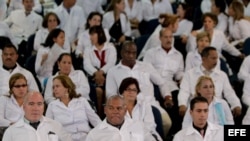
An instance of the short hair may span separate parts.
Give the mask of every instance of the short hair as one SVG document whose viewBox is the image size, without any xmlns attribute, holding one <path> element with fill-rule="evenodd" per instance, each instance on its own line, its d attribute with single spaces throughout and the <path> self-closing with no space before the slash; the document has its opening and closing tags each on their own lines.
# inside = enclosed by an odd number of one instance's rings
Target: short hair
<svg viewBox="0 0 250 141">
<path fill-rule="evenodd" d="M 95 16 L 100 16 L 101 20 L 100 23 L 102 26 L 102 22 L 103 16 L 100 12 L 94 11 L 92 12 L 88 15 L 87 20 L 85 27 L 85 29 L 89 29 L 90 27 L 89 21 Z"/>
<path fill-rule="evenodd" d="M 89 33 L 90 35 L 96 33 L 98 37 L 98 44 L 101 45 L 107 41 L 107 39 L 104 31 L 102 26 L 94 26 L 89 29 Z"/>
<path fill-rule="evenodd" d="M 16 73 L 12 75 L 9 80 L 9 93 L 10 95 L 13 94 L 12 88 L 13 88 L 17 80 L 22 79 L 24 79 L 27 85 L 27 80 L 25 76 L 23 74 L 19 73 Z"/>
<path fill-rule="evenodd" d="M 9 48 L 15 49 L 13 50 L 17 53 L 15 54 L 18 54 L 18 51 L 15 45 L 11 44 L 5 44 L 7 45 L 3 46 L 2 50 L 3 52 L 6 48 L 11 49 Z"/>
<path fill-rule="evenodd" d="M 121 51 L 124 51 L 126 47 L 131 46 L 136 46 L 136 50 L 137 48 L 137 47 L 135 43 L 136 42 L 130 41 L 126 41 L 124 42 L 123 42 Z"/>
<path fill-rule="evenodd" d="M 194 105 L 197 103 L 207 103 L 209 106 L 208 100 L 205 98 L 201 96 L 196 96 L 198 97 L 193 97 L 195 98 L 191 99 L 190 104 L 190 109 L 193 110 L 194 109 Z"/>
<path fill-rule="evenodd" d="M 224 13 L 226 9 L 226 2 L 223 0 L 213 0 L 214 3 L 217 8 L 219 8 L 221 13 Z"/>
<path fill-rule="evenodd" d="M 217 51 L 215 47 L 209 46 L 205 48 L 204 48 L 201 53 L 201 57 L 203 58 L 204 57 L 208 57 L 209 56 L 209 52 L 213 50 L 216 51 Z"/>
<path fill-rule="evenodd" d="M 162 24 L 163 27 L 167 27 L 176 23 L 176 21 L 180 18 L 176 15 L 170 14 L 165 14 L 165 16 L 164 20 Z"/>
<path fill-rule="evenodd" d="M 71 99 L 75 98 L 79 98 L 81 95 L 76 93 L 76 87 L 72 80 L 71 79 L 71 78 L 66 75 L 61 75 L 63 74 L 59 75 L 53 78 L 53 81 L 57 79 L 57 80 L 61 80 L 60 81 L 64 87 L 68 89 L 69 97 Z"/>
<path fill-rule="evenodd" d="M 209 35 L 206 31 L 202 31 L 198 33 L 196 37 L 196 42 L 197 42 L 203 38 L 206 37 L 208 37 L 210 43 L 211 41 L 211 39 Z"/>
<path fill-rule="evenodd" d="M 218 19 L 217 15 L 214 14 L 210 12 L 206 12 L 208 13 L 204 13 L 202 16 L 202 22 L 204 22 L 207 17 L 211 18 L 214 22 L 216 26 L 218 23 Z"/>
<path fill-rule="evenodd" d="M 62 53 L 61 53 L 57 60 L 57 63 L 63 60 L 61 59 L 65 56 L 69 56 L 72 60 L 71 54 L 66 52 Z"/>
<path fill-rule="evenodd" d="M 113 95 L 109 97 L 108 98 L 106 101 L 105 106 L 107 106 L 110 102 L 110 101 L 114 100 L 118 100 L 118 99 L 122 101 L 123 102 L 123 106 L 126 106 L 126 104 L 123 96 L 118 94 L 114 94 L 116 95 Z"/>
<path fill-rule="evenodd" d="M 47 28 L 48 28 L 48 21 L 50 16 L 54 16 L 56 18 L 58 26 L 59 24 L 60 26 L 60 20 L 56 13 L 52 12 L 50 12 L 46 14 L 43 19 L 42 26 L 42 27 Z"/>
<path fill-rule="evenodd" d="M 134 84 L 136 87 L 138 91 L 137 93 L 141 93 L 140 92 L 139 84 L 136 78 L 130 77 L 126 77 L 128 78 L 123 79 L 119 87 L 119 94 L 123 94 L 126 89 L 131 85 Z"/>
<path fill-rule="evenodd" d="M 30 96 L 36 94 L 40 94 L 40 95 L 42 98 L 44 104 L 44 99 L 41 93 L 37 91 L 31 91 L 27 93 L 24 97 L 24 102 L 23 103 L 24 105 L 27 104 L 28 100 Z"/>
<path fill-rule="evenodd" d="M 61 32 L 64 33 L 65 33 L 64 30 L 63 30 L 59 28 L 56 28 L 51 31 L 50 32 L 47 37 L 44 44 L 41 44 L 45 47 L 50 47 L 51 48 L 54 44 L 54 40 L 53 39 L 58 37 Z"/>
<path fill-rule="evenodd" d="M 201 86 L 201 84 L 204 80 L 208 80 L 212 83 L 213 87 L 215 87 L 214 83 L 211 77 L 204 75 L 202 76 L 200 76 L 197 81 L 195 88 L 195 96 L 201 96 L 201 95 L 198 91 L 198 90 Z M 215 96 L 215 89 L 213 92 Z"/>
</svg>

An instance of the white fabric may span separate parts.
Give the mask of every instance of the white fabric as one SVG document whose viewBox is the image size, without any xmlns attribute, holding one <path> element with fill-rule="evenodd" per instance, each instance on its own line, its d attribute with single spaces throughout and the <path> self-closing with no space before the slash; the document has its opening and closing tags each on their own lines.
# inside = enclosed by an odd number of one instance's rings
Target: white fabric
<svg viewBox="0 0 250 141">
<path fill-rule="evenodd" d="M 28 16 L 25 15 L 25 11 L 22 9 L 17 9 L 19 10 L 12 11 L 8 17 L 3 21 L 6 22 L 10 28 L 10 29 L 18 44 L 23 40 L 27 41 L 28 37 L 33 34 L 40 28 L 41 28 L 42 20 L 43 20 L 41 16 L 32 11 Z"/>
<path fill-rule="evenodd" d="M 10 0 L 9 6 L 8 9 L 8 13 L 10 13 L 15 10 L 20 9 L 24 9 L 23 2 L 23 0 Z M 42 7 L 41 4 L 39 0 L 34 0 L 34 5 L 33 10 L 39 13 L 43 12 L 42 11 Z"/>
<path fill-rule="evenodd" d="M 237 106 L 241 107 L 241 105 L 240 101 L 232 87 L 229 81 L 228 77 L 223 71 L 216 69 L 214 69 L 210 75 L 214 83 L 215 87 L 215 89 L 216 97 L 221 98 L 225 98 L 230 105 L 232 110 L 234 108 Z M 191 98 L 193 98 L 195 93 L 195 86 L 199 77 L 205 74 L 203 72 L 204 68 L 202 66 L 198 66 L 194 68 L 193 68 L 186 72 L 185 72 L 182 80 L 180 86 L 180 90 L 178 95 L 178 99 L 179 105 L 184 105 L 187 107 L 188 104 Z"/>
<path fill-rule="evenodd" d="M 121 13 L 120 15 L 120 19 L 122 31 L 123 34 L 127 36 L 131 36 L 131 30 L 130 23 L 125 14 Z M 103 27 L 108 29 L 109 31 L 110 29 L 113 25 L 115 21 L 114 16 L 114 12 L 112 11 L 110 11 L 106 13 L 103 16 L 103 21 L 102 23 Z"/>
<path fill-rule="evenodd" d="M 193 126 L 190 126 L 186 128 L 181 130 L 177 133 L 175 135 L 173 141 L 216 141 L 223 141 L 224 139 L 224 128 L 221 126 L 214 124 L 208 122 L 208 125 L 205 134 L 204 139 L 201 135 Z"/>
<path fill-rule="evenodd" d="M 55 133 L 55 135 L 51 135 L 60 138 L 57 140 L 51 140 L 54 141 L 72 141 L 71 137 L 70 136 L 63 128 L 61 124 L 54 120 L 50 119 L 46 117 L 42 117 L 40 121 L 40 123 L 36 131 L 34 128 L 24 121 L 24 119 L 22 118 L 16 123 L 12 125 L 6 130 L 4 135 L 3 137 L 3 141 L 51 141 L 49 136 L 52 136 L 48 134 L 50 131 Z"/>
<path fill-rule="evenodd" d="M 193 27 L 193 23 L 190 21 L 186 19 L 184 19 L 180 21 L 179 21 L 178 25 L 179 24 L 176 32 L 172 34 L 175 36 L 179 36 L 183 35 L 188 36 L 191 32 Z"/>
<path fill-rule="evenodd" d="M 226 122 L 225 125 L 234 125 L 234 121 L 233 117 L 232 112 L 229 107 L 228 103 L 223 99 L 221 99 L 214 97 L 212 101 L 209 105 L 208 119 L 207 120 L 212 123 L 215 124 L 219 125 L 220 123 L 219 119 L 218 115 L 219 116 L 216 112 L 215 105 L 216 104 L 220 103 L 223 109 L 225 115 L 223 116 L 226 118 Z M 190 106 L 189 106 L 186 113 L 185 113 L 182 124 L 182 128 L 185 128 L 191 126 L 193 121 L 189 111 L 190 111 Z"/>
<path fill-rule="evenodd" d="M 155 19 L 156 19 L 160 16 L 159 15 L 164 13 L 173 14 L 173 9 L 171 3 L 170 4 L 169 0 L 156 0 L 154 4 L 152 4 L 151 0 L 142 0 L 143 18 L 145 21 L 149 21 Z"/>
<path fill-rule="evenodd" d="M 8 26 L 5 22 L 0 21 L 0 36 L 8 37 L 15 46 L 17 47 L 17 42 L 11 32 L 9 27 Z"/>
<path fill-rule="evenodd" d="M 182 77 L 184 72 L 184 62 L 182 54 L 173 47 L 171 47 L 170 51 L 167 53 L 161 46 L 157 46 L 159 47 L 152 48 L 147 51 L 144 57 L 143 61 L 152 64 L 152 65 L 157 71 L 165 81 L 166 84 L 168 84 L 169 90 L 172 91 L 177 90 L 179 89 L 175 80 L 181 80 Z"/>
<path fill-rule="evenodd" d="M 100 124 L 98 126 L 91 130 L 87 136 L 87 137 L 86 141 L 150 141 L 154 140 L 150 134 L 146 133 L 145 129 L 142 122 L 136 121 L 136 122 L 130 119 L 128 119 L 126 118 L 120 130 L 117 128 L 109 124 L 108 124 L 106 119 Z"/>
<path fill-rule="evenodd" d="M 226 33 L 228 29 L 228 16 L 223 13 L 221 13 L 217 16 L 218 18 L 218 23 L 215 28 L 223 32 L 224 33 Z"/>
<path fill-rule="evenodd" d="M 86 18 L 83 11 L 81 7 L 77 5 L 74 5 L 74 6 L 70 8 L 70 15 L 64 7 L 62 2 L 62 4 L 61 5 L 54 9 L 54 11 L 58 16 L 60 20 L 60 26 L 65 32 L 66 36 L 69 40 L 70 44 L 74 42 L 78 37 L 79 34 L 84 27 L 85 21 L 86 23 Z"/>
<path fill-rule="evenodd" d="M 18 105 L 18 104 L 12 93 L 12 95 L 10 97 L 4 95 L 0 96 L 0 126 L 8 126 L 12 123 L 14 123 L 16 122 L 24 116 L 24 114 L 23 107 Z"/>
<path fill-rule="evenodd" d="M 85 141 L 87 135 L 91 128 L 89 125 L 90 122 L 94 127 L 98 124 L 101 123 L 101 120 L 95 112 L 90 106 L 88 102 L 85 98 L 79 97 L 81 98 L 74 98 L 69 102 L 67 106 L 58 99 L 50 103 L 46 111 L 46 117 L 48 117 L 57 121 L 60 122 L 66 131 L 71 134 L 72 139 L 75 141 Z"/>
<path fill-rule="evenodd" d="M 135 18 L 140 22 L 141 22 L 143 17 L 141 16 L 143 16 L 142 13 L 142 5 L 141 1 L 133 0 L 133 4 L 131 8 L 129 5 L 128 0 L 124 0 L 125 4 L 125 9 L 126 17 L 127 15 L 128 19 L 132 19 Z"/>
<path fill-rule="evenodd" d="M 89 100 L 90 99 L 89 96 L 90 89 L 88 81 L 83 71 L 79 70 L 71 70 L 69 76 L 76 86 L 76 92 L 84 97 Z M 48 104 L 54 100 L 56 99 L 53 96 L 53 88 L 52 90 L 53 82 L 53 78 L 60 74 L 57 73 L 56 74 L 50 77 L 49 78 L 46 86 L 44 95 L 45 101 Z"/>
<path fill-rule="evenodd" d="M 250 75 L 246 76 L 245 80 L 243 84 L 244 84 L 243 87 L 243 93 L 241 98 L 243 103 L 248 107 L 250 106 L 250 92 L 249 94 L 250 90 L 250 76 L 248 76 Z"/>
<path fill-rule="evenodd" d="M 28 86 L 28 89 L 31 90 L 39 91 L 39 89 L 35 80 L 31 72 L 29 71 L 24 68 L 23 68 L 17 64 L 16 68 L 10 72 L 4 69 L 2 68 L 4 67 L 0 67 L 0 79 L 1 77 L 0 86 L 0 95 L 3 95 L 8 93 L 9 91 L 9 80 L 12 75 L 16 73 L 20 73 L 22 74 L 26 77 Z"/>
<path fill-rule="evenodd" d="M 240 67 L 239 71 L 237 75 L 238 75 L 238 79 L 241 80 L 245 81 L 244 80 L 250 75 L 250 56 L 248 56 L 245 58 L 244 59 Z"/>
<path fill-rule="evenodd" d="M 109 69 L 114 66 L 115 66 L 117 55 L 116 49 L 113 44 L 109 43 L 105 43 L 103 48 L 100 51 L 100 52 L 105 51 L 105 60 L 106 64 L 102 67 L 100 67 L 101 63 L 97 56 L 96 55 L 94 51 L 96 50 L 98 51 L 96 47 L 94 46 L 90 47 L 92 48 L 88 48 L 85 50 L 84 61 L 84 68 L 87 73 L 92 76 L 97 70 L 98 69 L 102 70 L 105 74 L 106 74 Z"/>
<path fill-rule="evenodd" d="M 43 46 L 40 44 L 45 43 L 45 41 L 49 33 L 48 29 L 46 28 L 42 28 L 38 30 L 35 35 L 34 42 L 34 50 L 37 51 L 39 51 L 37 50 Z M 69 40 L 68 41 L 67 37 L 65 37 L 65 41 L 64 44 L 63 49 L 67 50 L 67 52 L 70 52 L 71 50 Z"/>
<path fill-rule="evenodd" d="M 104 10 L 102 8 L 102 1 L 100 0 L 76 0 L 76 4 L 82 8 L 84 12 L 85 16 L 85 17 L 89 17 L 88 16 L 91 12 L 96 11 L 100 12 L 102 15 L 104 12 Z"/>
</svg>

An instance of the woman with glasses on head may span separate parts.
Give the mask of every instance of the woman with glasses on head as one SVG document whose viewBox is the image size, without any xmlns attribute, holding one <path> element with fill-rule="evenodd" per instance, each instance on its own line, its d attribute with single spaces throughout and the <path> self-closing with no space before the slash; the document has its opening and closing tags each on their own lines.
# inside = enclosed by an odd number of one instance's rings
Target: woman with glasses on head
<svg viewBox="0 0 250 141">
<path fill-rule="evenodd" d="M 137 98 L 140 92 L 139 84 L 137 80 L 138 79 L 136 79 L 132 77 L 128 77 L 124 79 L 123 79 L 119 87 L 119 93 L 124 97 L 127 109 L 127 111 L 126 118 L 130 118 L 136 121 L 136 120 L 143 121 L 144 124 L 147 130 L 149 130 L 152 135 L 153 136 L 159 140 L 157 141 L 161 141 L 162 139 L 158 133 L 156 131 L 156 124 L 154 120 L 154 116 L 152 110 L 152 108 L 150 104 L 146 104 L 143 100 Z"/>
<path fill-rule="evenodd" d="M 196 93 L 195 96 L 200 96 L 204 97 L 208 100 L 209 106 L 209 108 L 208 121 L 212 123 L 222 125 L 222 126 L 228 124 L 233 125 L 234 123 L 234 121 L 232 113 L 228 104 L 224 99 L 218 98 L 216 96 L 215 91 L 215 87 L 212 78 L 208 76 L 201 76 L 197 81 L 197 83 L 195 89 Z M 192 119 L 190 113 L 188 112 L 186 112 L 183 120 L 182 127 L 183 128 L 187 127 L 192 123 Z"/>
<path fill-rule="evenodd" d="M 25 96 L 28 92 L 27 81 L 24 75 L 20 73 L 14 73 L 9 80 L 9 88 L 10 90 L 8 94 L 0 96 L 0 126 L 8 126 L 14 123 L 24 116 L 24 114 L 22 106 L 23 105 L 23 101 Z"/>
</svg>

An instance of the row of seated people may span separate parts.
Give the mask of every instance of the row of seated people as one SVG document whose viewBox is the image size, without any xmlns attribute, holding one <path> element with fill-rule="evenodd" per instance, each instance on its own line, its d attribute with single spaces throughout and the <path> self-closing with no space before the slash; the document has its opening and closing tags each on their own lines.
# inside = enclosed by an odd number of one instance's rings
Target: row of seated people
<svg viewBox="0 0 250 141">
<path fill-rule="evenodd" d="M 229 82 L 227 75 L 218 69 L 215 69 L 218 59 L 216 48 L 210 47 L 206 47 L 201 54 L 202 62 L 189 71 L 187 71 L 182 79 L 180 86 L 180 93 L 178 90 L 177 84 L 168 79 L 166 73 L 165 74 L 157 72 L 160 68 L 155 68 L 150 64 L 136 60 L 136 45 L 132 42 L 126 42 L 123 46 L 121 52 L 122 59 L 117 65 L 112 67 L 108 72 L 106 78 L 102 75 L 101 77 L 102 81 L 106 79 L 105 86 L 106 88 L 106 96 L 108 97 L 118 92 L 118 86 L 124 78 L 131 76 L 138 79 L 143 96 L 141 98 L 144 102 L 149 103 L 160 111 L 162 119 L 164 131 L 163 133 L 167 134 L 171 126 L 171 122 L 173 122 L 173 128 L 177 128 L 175 132 L 179 130 L 181 126 L 180 124 L 181 117 L 179 117 L 177 110 L 183 116 L 186 110 L 189 99 L 193 96 L 195 90 L 194 85 L 200 75 L 204 75 L 206 72 L 202 70 L 208 70 L 209 74 L 213 79 L 215 83 L 216 96 L 220 98 L 224 97 L 228 101 L 235 116 L 241 115 L 241 105 Z M 47 84 L 46 89 L 51 90 L 50 92 L 44 92 L 45 100 L 53 99 L 52 88 L 52 80 L 56 75 L 61 74 L 69 75 L 72 79 L 79 91 L 78 93 L 87 99 L 92 95 L 88 95 L 89 92 L 83 93 L 82 87 L 87 88 L 88 81 L 82 71 L 72 71 L 72 62 L 70 54 L 66 53 L 60 55 L 58 62 L 58 66 L 60 70 L 55 76 L 49 78 Z M 2 69 L 3 78 L 7 78 L 4 82 L 6 86 L 8 81 L 7 75 L 8 76 L 18 71 L 23 72 L 26 76 L 31 77 L 28 72 L 23 69 L 16 63 L 17 57 L 17 52 L 15 46 L 5 46 L 2 54 L 4 66 Z M 167 51 L 170 55 L 181 56 L 181 54 L 172 47 L 172 32 L 164 28 L 161 32 L 161 39 L 163 48 L 158 48 L 164 50 L 158 54 L 154 52 L 155 57 L 148 59 L 152 61 L 159 59 L 164 62 L 172 61 L 168 58 L 164 59 L 159 55 Z M 163 106 L 156 101 L 154 95 L 154 89 L 152 82 L 159 86 L 164 102 L 160 102 Z M 162 64 L 157 67 L 164 67 L 168 69 L 174 69 L 180 67 L 184 68 L 180 63 L 167 63 L 172 67 L 166 67 Z M 97 82 L 94 86 L 97 89 L 105 88 Z M 178 56 L 174 60 L 174 61 L 178 61 Z M 8 88 L 5 86 L 6 94 Z M 178 67 L 172 66 L 177 64 L 178 64 Z M 101 76 L 96 76 L 94 80 Z M 30 88 L 35 90 L 35 86 Z M 31 84 L 35 84 L 34 80 Z M 165 106 L 169 107 L 165 110 Z M 152 56 L 152 53 L 148 54 Z M 223 92 L 224 96 L 221 96 Z M 191 81 L 195 83 L 190 83 Z"/>
</svg>

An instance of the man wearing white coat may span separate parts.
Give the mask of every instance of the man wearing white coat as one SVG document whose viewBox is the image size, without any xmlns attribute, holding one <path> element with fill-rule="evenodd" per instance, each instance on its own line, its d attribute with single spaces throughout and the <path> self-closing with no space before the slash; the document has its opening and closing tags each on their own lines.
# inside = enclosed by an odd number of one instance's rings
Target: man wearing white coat
<svg viewBox="0 0 250 141">
<path fill-rule="evenodd" d="M 193 98 L 190 103 L 190 116 L 191 114 L 193 120 L 193 124 L 181 130 L 176 134 L 175 135 L 173 141 L 223 141 L 224 139 L 224 130 L 222 126 L 211 123 L 207 121 L 209 109 L 209 105 L 207 99 L 203 97 L 199 96 L 194 98 Z"/>
<path fill-rule="evenodd" d="M 25 115 L 17 122 L 9 127 L 5 132 L 3 137 L 3 141 L 72 141 L 70 135 L 66 133 L 63 129 L 62 125 L 56 121 L 50 119 L 43 116 L 44 108 L 44 101 L 42 95 L 38 92 L 30 92 L 25 96 L 24 101 L 23 107 Z"/>
<path fill-rule="evenodd" d="M 106 119 L 100 124 L 90 131 L 87 137 L 86 141 L 156 141 L 149 132 L 146 131 L 149 131 L 145 129 L 142 122 L 136 121 L 131 120 L 133 119 L 125 118 L 125 117 L 127 109 L 124 98 L 121 96 L 116 94 L 108 98 L 108 99 L 105 106 L 104 111 L 106 115 Z"/>
</svg>

